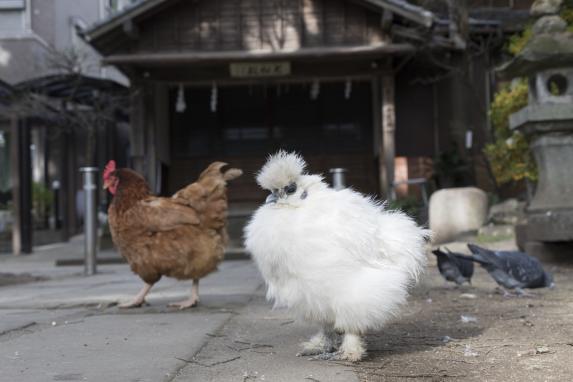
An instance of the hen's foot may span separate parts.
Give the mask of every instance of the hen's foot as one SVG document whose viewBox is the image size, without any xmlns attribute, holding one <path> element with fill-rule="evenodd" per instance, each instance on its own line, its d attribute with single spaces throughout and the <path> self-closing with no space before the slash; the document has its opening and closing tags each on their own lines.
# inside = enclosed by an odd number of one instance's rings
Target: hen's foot
<svg viewBox="0 0 573 382">
<path fill-rule="evenodd" d="M 142 307 L 144 305 L 148 305 L 146 301 L 144 300 L 136 300 L 129 302 L 120 304 L 119 303 L 118 308 L 123 309 L 129 309 Z"/>
<path fill-rule="evenodd" d="M 154 284 L 149 284 L 145 283 L 145 284 L 138 294 L 134 297 L 132 301 L 127 303 L 119 304 L 118 307 L 122 309 L 132 308 L 136 308 L 140 307 L 144 304 L 147 304 L 145 300 L 145 298 L 149 292 L 153 285 Z"/>
<path fill-rule="evenodd" d="M 186 300 L 174 303 L 172 303 L 168 304 L 168 307 L 175 307 L 181 310 L 190 308 L 195 307 L 197 306 L 199 302 L 199 298 L 191 298 Z"/>
</svg>

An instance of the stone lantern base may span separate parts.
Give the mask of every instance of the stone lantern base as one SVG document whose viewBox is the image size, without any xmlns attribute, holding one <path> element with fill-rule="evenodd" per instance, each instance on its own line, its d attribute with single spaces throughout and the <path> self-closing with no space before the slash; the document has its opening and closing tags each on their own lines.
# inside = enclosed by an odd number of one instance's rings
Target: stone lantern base
<svg viewBox="0 0 573 382">
<path fill-rule="evenodd" d="M 511 126 L 520 130 L 531 138 L 531 146 L 538 168 L 539 178 L 535 194 L 530 204 L 526 210 L 527 218 L 527 224 L 516 229 L 518 245 L 529 253 L 539 257 L 556 256 L 559 252 L 573 256 L 573 110 L 570 104 L 547 103 L 531 105 L 511 116 Z M 569 241 L 572 245 L 562 245 Z"/>
</svg>

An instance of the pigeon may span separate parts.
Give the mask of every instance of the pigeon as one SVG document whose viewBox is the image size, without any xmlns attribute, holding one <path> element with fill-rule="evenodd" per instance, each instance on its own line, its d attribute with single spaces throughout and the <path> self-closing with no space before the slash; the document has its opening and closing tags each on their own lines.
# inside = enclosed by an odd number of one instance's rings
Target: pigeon
<svg viewBox="0 0 573 382">
<path fill-rule="evenodd" d="M 504 290 L 506 296 L 510 294 L 505 289 L 514 290 L 519 295 L 527 295 L 522 288 L 530 288 L 528 289 L 548 287 L 552 289 L 555 286 L 552 275 L 544 270 L 539 260 L 523 252 L 515 251 L 494 251 L 483 248 L 473 244 L 468 244 L 468 247 L 473 254 L 470 258 L 481 265 Z"/>
<path fill-rule="evenodd" d="M 457 285 L 461 285 L 465 282 L 471 284 L 471 280 L 474 270 L 474 264 L 471 258 L 455 253 L 446 248 L 446 252 L 437 249 L 431 252 L 437 257 L 437 262 L 440 273 L 444 278 L 447 281 L 455 282 Z"/>
</svg>

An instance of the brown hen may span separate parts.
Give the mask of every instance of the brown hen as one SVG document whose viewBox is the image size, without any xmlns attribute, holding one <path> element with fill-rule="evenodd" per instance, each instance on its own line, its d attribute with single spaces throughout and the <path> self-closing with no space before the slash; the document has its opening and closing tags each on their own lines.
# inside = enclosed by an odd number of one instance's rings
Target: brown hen
<svg viewBox="0 0 573 382">
<path fill-rule="evenodd" d="M 144 178 L 136 172 L 126 168 L 116 169 L 114 161 L 110 161 L 104 172 L 104 187 L 114 196 L 108 211 L 109 223 L 113 241 L 117 248 L 130 265 L 132 271 L 141 277 L 146 284 L 133 300 L 119 306 L 124 308 L 141 306 L 152 286 L 163 276 L 173 277 L 180 280 L 193 280 L 190 299 L 169 305 L 182 309 L 195 306 L 199 302 L 198 291 L 199 279 L 214 271 L 223 258 L 228 239 L 226 228 L 227 211 L 228 207 L 226 191 L 227 182 L 241 175 L 243 171 L 233 168 L 223 171 L 227 164 L 222 162 L 214 162 L 201 173 L 198 180 L 179 191 L 170 198 L 153 196 Z"/>
</svg>

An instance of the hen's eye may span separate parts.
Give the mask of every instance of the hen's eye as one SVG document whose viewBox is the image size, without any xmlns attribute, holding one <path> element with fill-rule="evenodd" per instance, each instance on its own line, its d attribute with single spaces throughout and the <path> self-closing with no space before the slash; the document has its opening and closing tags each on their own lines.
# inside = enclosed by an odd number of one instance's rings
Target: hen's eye
<svg viewBox="0 0 573 382">
<path fill-rule="evenodd" d="M 297 187 L 295 183 L 292 183 L 290 184 L 284 188 L 285 192 L 289 195 L 294 193 L 295 192 L 296 192 Z"/>
</svg>

